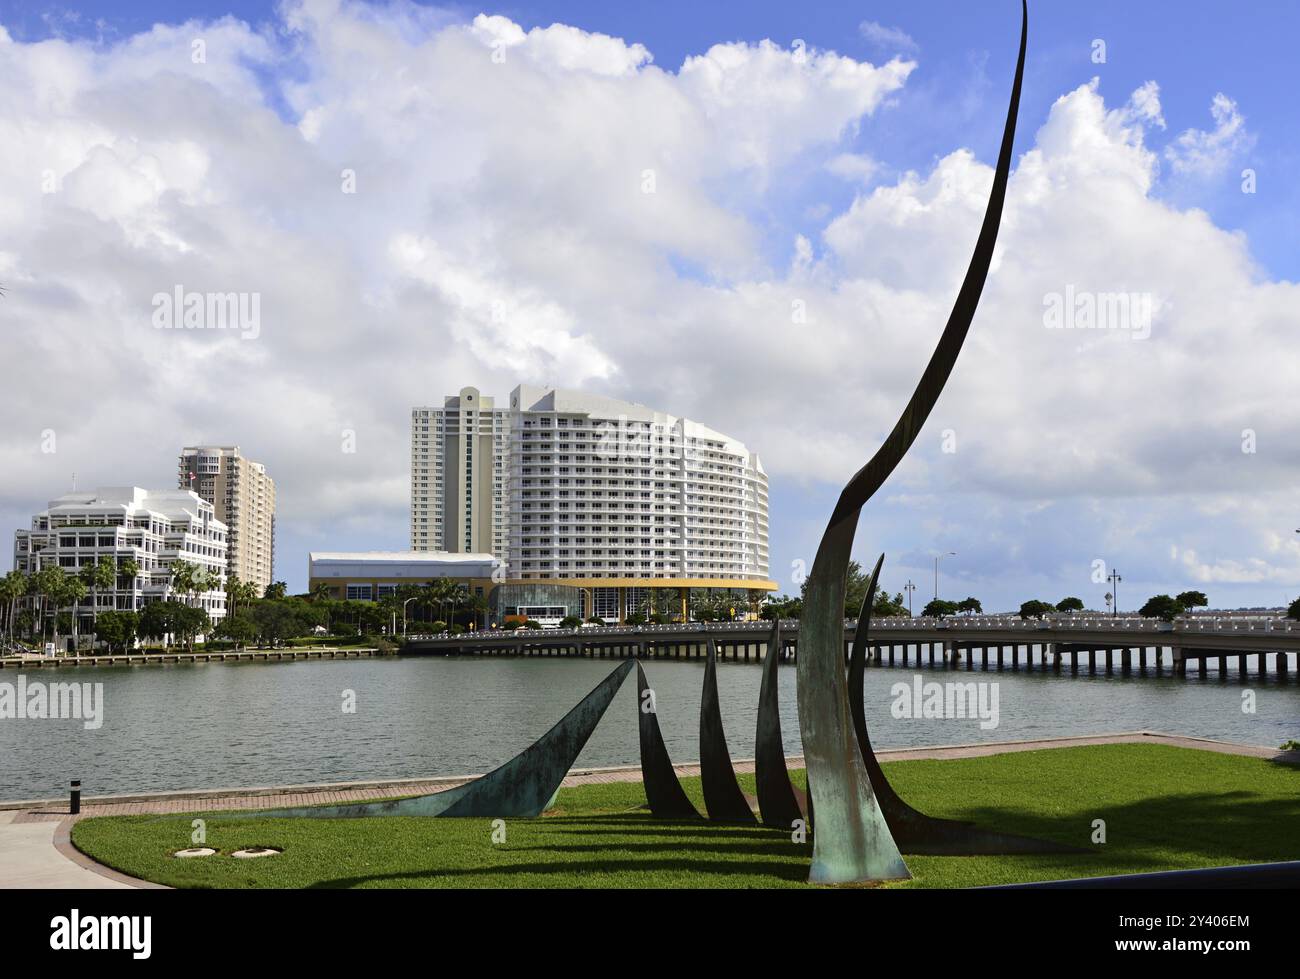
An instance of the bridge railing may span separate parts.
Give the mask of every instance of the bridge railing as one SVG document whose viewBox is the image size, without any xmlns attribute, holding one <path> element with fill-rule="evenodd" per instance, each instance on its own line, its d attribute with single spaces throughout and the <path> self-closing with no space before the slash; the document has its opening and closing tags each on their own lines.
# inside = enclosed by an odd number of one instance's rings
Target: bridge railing
<svg viewBox="0 0 1300 979">
<path fill-rule="evenodd" d="M 1214 634 L 1271 633 L 1300 634 L 1300 622 L 1278 617 L 1217 617 L 1203 615 L 1178 617 L 1172 622 L 1138 616 L 1050 615 L 1042 619 L 1023 619 L 1016 615 L 932 617 L 883 617 L 873 620 L 873 625 L 883 633 L 948 631 L 961 633 L 987 631 L 1044 632 L 1130 632 Z M 584 626 L 567 629 L 474 630 L 460 633 L 408 634 L 407 641 L 495 639 L 505 641 L 537 639 L 585 638 L 669 634 L 673 636 L 744 633 L 765 634 L 773 627 L 769 620 L 754 621 L 647 624 L 629 626 Z M 783 632 L 797 633 L 800 620 L 782 620 Z M 857 620 L 845 618 L 845 630 L 856 630 Z"/>
</svg>

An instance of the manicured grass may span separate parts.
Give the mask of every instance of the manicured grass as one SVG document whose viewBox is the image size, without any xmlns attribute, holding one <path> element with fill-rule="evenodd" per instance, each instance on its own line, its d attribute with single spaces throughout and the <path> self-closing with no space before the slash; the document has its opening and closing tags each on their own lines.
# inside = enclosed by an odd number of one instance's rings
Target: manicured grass
<svg viewBox="0 0 1300 979">
<path fill-rule="evenodd" d="M 181 860 L 170 852 L 190 845 L 192 815 L 115 817 L 82 820 L 72 830 L 76 847 L 112 867 L 134 876 L 184 887 L 804 887 L 811 844 L 794 843 L 788 833 L 760 828 L 656 820 L 648 814 L 639 782 L 562 789 L 556 808 L 537 820 L 505 820 L 505 842 L 494 842 L 492 820 L 472 819 L 257 820 L 245 814 L 205 813 L 207 844 L 222 851 L 214 857 Z M 1157 745 L 1107 745 L 1015 753 L 972 759 L 891 763 L 884 767 L 903 798 L 932 815 L 971 819 L 989 828 L 1066 843 L 1089 851 L 1066 855 L 979 857 L 905 857 L 915 879 L 895 887 L 946 887 L 1300 859 L 1300 769 L 1261 760 Z M 253 845 L 282 848 L 283 855 L 253 860 L 233 860 L 228 852 Z M 1093 844 L 1093 821 L 1105 820 L 1106 843 Z M 686 779 L 685 789 L 702 809 L 698 779 Z M 748 792 L 753 778 L 741 776 Z"/>
</svg>

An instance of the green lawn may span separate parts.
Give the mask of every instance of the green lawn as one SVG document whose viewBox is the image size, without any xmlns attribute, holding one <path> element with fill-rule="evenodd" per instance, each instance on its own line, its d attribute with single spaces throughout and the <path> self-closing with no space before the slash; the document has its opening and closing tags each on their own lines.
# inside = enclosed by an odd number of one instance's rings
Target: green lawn
<svg viewBox="0 0 1300 979">
<path fill-rule="evenodd" d="M 563 789 L 556 807 L 538 820 L 505 820 L 505 842 L 494 842 L 491 819 L 256 820 L 244 814 L 206 813 L 207 845 L 222 851 L 213 857 L 174 859 L 170 852 L 190 845 L 192 815 L 113 817 L 83 820 L 73 827 L 73 843 L 97 860 L 133 876 L 184 887 L 804 887 L 810 846 L 792 842 L 788 833 L 766 829 L 655 820 L 646 812 L 639 782 Z M 949 761 L 915 761 L 886 764 L 886 771 L 904 799 L 932 815 L 971 819 L 989 828 L 1063 842 L 1091 852 L 1066 855 L 998 857 L 905 857 L 915 879 L 892 887 L 945 887 L 1300 859 L 1300 768 L 1249 758 L 1156 745 L 1110 745 L 1046 750 Z M 282 848 L 283 855 L 253 860 L 232 859 L 228 852 L 253 845 Z M 1091 843 L 1095 819 L 1105 820 L 1107 843 Z M 683 784 L 702 809 L 698 778 Z M 741 777 L 750 792 L 753 777 Z"/>
</svg>

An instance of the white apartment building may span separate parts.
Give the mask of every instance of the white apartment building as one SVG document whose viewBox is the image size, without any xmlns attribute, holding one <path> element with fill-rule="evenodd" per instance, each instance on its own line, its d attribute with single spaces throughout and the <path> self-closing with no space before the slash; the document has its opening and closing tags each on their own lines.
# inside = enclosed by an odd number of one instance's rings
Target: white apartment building
<svg viewBox="0 0 1300 979">
<path fill-rule="evenodd" d="M 274 579 L 274 545 L 276 494 L 275 484 L 263 465 L 244 457 L 237 445 L 184 447 L 179 458 L 179 487 L 196 493 L 214 506 L 218 517 L 228 527 L 228 548 L 226 573 L 256 585 L 260 594 Z"/>
<path fill-rule="evenodd" d="M 446 551 L 456 553 L 491 553 L 501 561 L 506 561 L 508 542 L 505 499 L 510 417 L 510 411 L 495 408 L 493 397 L 483 397 L 475 387 L 464 387 L 458 395 L 446 397 L 442 408 L 418 407 L 411 410 L 411 549 L 417 551 Z"/>
<path fill-rule="evenodd" d="M 628 578 L 765 582 L 769 571 L 767 478 L 758 456 L 737 440 L 691 420 L 619 400 L 562 390 L 520 385 L 511 394 L 512 419 L 508 487 L 510 529 L 509 572 L 512 578 Z"/>
<path fill-rule="evenodd" d="M 694 421 L 617 399 L 525 384 L 512 391 L 508 409 L 498 409 L 472 387 L 447 400 L 443 411 L 415 408 L 412 417 L 412 546 L 416 549 L 475 550 L 468 532 L 477 525 L 464 501 L 472 497 L 480 515 L 492 510 L 492 553 L 506 562 L 508 579 L 496 591 L 496 605 L 507 614 L 542 606 L 618 620 L 644 607 L 651 591 L 672 590 L 684 613 L 688 589 L 770 590 L 767 479 L 758 456 L 737 440 Z M 472 472 L 473 494 L 466 488 L 469 463 L 463 443 L 451 439 L 470 423 L 477 438 L 479 471 Z"/>
<path fill-rule="evenodd" d="M 205 608 L 213 621 L 225 617 L 226 524 L 217 518 L 213 505 L 191 491 L 175 489 L 149 490 L 136 487 L 107 487 L 85 492 L 72 492 L 49 502 L 47 509 L 33 516 L 30 529 L 15 531 L 14 568 L 28 574 L 52 565 L 61 567 L 70 575 L 77 575 L 83 567 L 96 564 L 101 556 L 110 556 L 119 567 L 129 558 L 134 559 L 139 572 L 131 579 L 120 576 L 112 588 L 88 595 L 74 611 L 87 627 L 92 617 L 92 599 L 99 610 L 138 610 L 149 602 L 173 598 Z M 193 595 L 177 595 L 171 583 L 170 565 L 179 559 L 220 575 L 221 587 Z"/>
</svg>

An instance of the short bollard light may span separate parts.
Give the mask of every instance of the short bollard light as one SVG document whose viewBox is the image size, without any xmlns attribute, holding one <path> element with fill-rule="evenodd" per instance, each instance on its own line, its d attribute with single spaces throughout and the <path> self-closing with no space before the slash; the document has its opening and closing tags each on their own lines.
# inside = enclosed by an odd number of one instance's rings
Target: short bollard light
<svg viewBox="0 0 1300 979">
<path fill-rule="evenodd" d="M 81 783 L 79 779 L 71 779 L 70 804 L 70 814 L 77 814 L 80 812 L 81 792 Z"/>
</svg>

